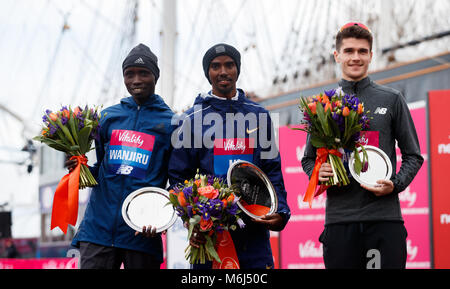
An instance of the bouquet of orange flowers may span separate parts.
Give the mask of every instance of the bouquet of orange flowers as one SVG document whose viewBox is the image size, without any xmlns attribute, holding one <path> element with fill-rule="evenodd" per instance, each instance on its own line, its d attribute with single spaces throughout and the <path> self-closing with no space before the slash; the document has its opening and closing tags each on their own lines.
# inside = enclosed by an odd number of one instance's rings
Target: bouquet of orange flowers
<svg viewBox="0 0 450 289">
<path fill-rule="evenodd" d="M 369 119 L 363 105 L 356 96 L 345 94 L 339 89 L 334 89 L 313 97 L 300 99 L 300 108 L 303 113 L 303 120 L 304 128 L 297 128 L 306 132 L 310 135 L 310 142 L 317 150 L 317 158 L 311 179 L 304 200 L 310 202 L 314 196 L 314 191 L 318 181 L 318 171 L 322 163 L 326 162 L 330 163 L 334 173 L 334 177 L 322 185 L 316 194 L 317 195 L 326 190 L 329 186 L 338 185 L 349 185 L 348 174 L 343 164 L 342 157 L 344 151 L 351 151 L 355 152 L 355 160 L 354 167 L 357 174 L 367 169 L 367 154 L 363 146 L 358 143 L 361 131 L 367 129 L 369 125 Z M 359 146 L 363 153 L 362 161 L 356 151 Z"/>
<path fill-rule="evenodd" d="M 87 106 L 83 109 L 78 106 L 72 110 L 70 107 L 62 106 L 61 110 L 54 112 L 47 109 L 43 117 L 44 126 L 40 135 L 33 138 L 34 140 L 42 142 L 52 148 L 65 153 L 72 157 L 69 159 L 77 159 L 78 163 L 74 170 L 62 178 L 56 190 L 53 202 L 52 219 L 52 223 L 51 228 L 58 226 L 66 233 L 68 224 L 75 225 L 77 217 L 78 207 L 78 190 L 83 188 L 95 186 L 97 182 L 91 173 L 87 165 L 87 159 L 85 154 L 91 150 L 92 142 L 99 137 L 100 124 L 101 115 L 98 107 L 90 108 Z"/>
<path fill-rule="evenodd" d="M 186 249 L 186 258 L 192 264 L 200 263 L 203 264 L 207 261 L 214 261 L 218 263 L 222 262 L 220 255 L 216 250 L 217 245 L 223 233 L 229 234 L 228 230 L 235 230 L 238 226 L 242 227 L 245 225 L 238 215 L 239 211 L 240 212 L 234 190 L 226 185 L 221 179 L 210 176 L 196 174 L 194 179 L 187 181 L 182 185 L 181 184 L 170 191 L 170 202 L 182 220 L 188 227 L 188 240 L 195 231 L 203 235 L 207 242 L 198 248 L 189 245 Z"/>
</svg>

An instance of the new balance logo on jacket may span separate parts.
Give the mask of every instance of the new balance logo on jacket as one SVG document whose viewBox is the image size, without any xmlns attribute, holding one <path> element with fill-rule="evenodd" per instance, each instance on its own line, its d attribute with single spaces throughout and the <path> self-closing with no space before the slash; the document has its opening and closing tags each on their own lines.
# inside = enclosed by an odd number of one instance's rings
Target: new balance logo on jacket
<svg viewBox="0 0 450 289">
<path fill-rule="evenodd" d="M 385 115 L 387 111 L 387 108 L 377 107 L 374 113 L 375 114 L 380 114 Z"/>
</svg>

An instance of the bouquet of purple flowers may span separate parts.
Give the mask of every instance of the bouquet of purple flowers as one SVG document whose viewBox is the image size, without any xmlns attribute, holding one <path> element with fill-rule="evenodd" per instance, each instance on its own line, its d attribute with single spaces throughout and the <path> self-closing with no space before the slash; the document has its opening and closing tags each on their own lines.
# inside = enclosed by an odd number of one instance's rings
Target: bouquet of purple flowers
<svg viewBox="0 0 450 289">
<path fill-rule="evenodd" d="M 78 158 L 84 165 L 80 166 L 79 188 L 91 187 L 97 185 L 96 181 L 85 164 L 87 161 L 85 154 L 90 151 L 93 141 L 99 137 L 100 124 L 99 124 L 101 116 L 99 111 L 99 107 L 92 108 L 86 107 L 83 109 L 78 106 L 73 109 L 63 106 L 59 111 L 53 112 L 47 109 L 42 118 L 44 125 L 40 135 L 32 138 L 43 143 L 56 150 L 61 151 L 74 158 Z"/>
<path fill-rule="evenodd" d="M 192 264 L 199 263 L 204 264 L 206 260 L 211 261 L 222 262 L 217 251 L 218 234 L 234 230 L 239 226 L 243 228 L 244 224 L 238 213 L 240 212 L 234 190 L 226 185 L 221 179 L 211 176 L 201 175 L 197 174 L 194 179 L 186 180 L 182 186 L 181 184 L 170 191 L 170 202 L 176 210 L 177 214 L 188 227 L 188 239 L 190 239 L 194 229 L 205 237 L 206 243 L 198 248 L 192 247 L 190 244 L 186 249 L 186 258 Z"/>
<path fill-rule="evenodd" d="M 349 185 L 348 174 L 342 162 L 342 157 L 345 151 L 355 152 L 355 160 L 354 167 L 357 174 L 367 169 L 368 164 L 367 159 L 367 153 L 362 145 L 361 147 L 358 142 L 361 131 L 369 128 L 369 118 L 365 112 L 364 105 L 356 96 L 352 95 L 344 94 L 341 89 L 333 89 L 312 97 L 300 99 L 300 108 L 303 114 L 303 119 L 302 123 L 304 127 L 296 129 L 307 132 L 310 136 L 310 142 L 317 150 L 317 157 L 315 165 L 307 191 L 305 195 L 305 201 L 311 201 L 314 196 L 314 191 L 318 181 L 318 172 L 322 163 L 326 162 L 330 163 L 335 177 L 323 184 L 316 195 L 324 191 L 328 186 L 337 185 Z M 360 147 L 363 153 L 362 161 L 356 150 Z"/>
</svg>

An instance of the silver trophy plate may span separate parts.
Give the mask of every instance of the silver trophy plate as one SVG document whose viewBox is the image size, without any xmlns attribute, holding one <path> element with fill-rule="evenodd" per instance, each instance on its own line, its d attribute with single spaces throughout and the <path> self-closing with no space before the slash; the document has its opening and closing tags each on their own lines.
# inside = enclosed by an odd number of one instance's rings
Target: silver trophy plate
<svg viewBox="0 0 450 289">
<path fill-rule="evenodd" d="M 353 152 L 349 160 L 349 169 L 351 174 L 356 181 L 367 186 L 373 187 L 377 186 L 377 180 L 390 180 L 392 173 L 392 165 L 390 160 L 386 153 L 380 149 L 376 147 L 372 146 L 364 146 L 367 153 L 368 159 L 368 168 L 365 172 L 361 172 L 359 175 L 355 172 L 354 167 L 355 157 Z M 363 154 L 361 149 L 358 149 L 359 156 L 362 162 L 363 158 Z"/>
<path fill-rule="evenodd" d="M 137 231 L 141 232 L 144 226 L 146 227 L 151 226 L 156 228 L 157 233 L 164 231 L 171 227 L 177 219 L 176 213 L 173 207 L 169 202 L 169 192 L 163 189 L 155 187 L 144 187 L 133 192 L 127 196 L 122 206 L 122 216 L 127 225 Z"/>
<path fill-rule="evenodd" d="M 237 194 L 239 198 L 237 204 L 244 213 L 253 218 L 258 219 L 266 215 L 275 213 L 278 206 L 278 201 L 275 189 L 270 181 L 263 171 L 255 165 L 246 161 L 237 161 L 230 166 L 227 173 L 227 178 L 228 186 L 234 186 L 238 192 Z"/>
</svg>

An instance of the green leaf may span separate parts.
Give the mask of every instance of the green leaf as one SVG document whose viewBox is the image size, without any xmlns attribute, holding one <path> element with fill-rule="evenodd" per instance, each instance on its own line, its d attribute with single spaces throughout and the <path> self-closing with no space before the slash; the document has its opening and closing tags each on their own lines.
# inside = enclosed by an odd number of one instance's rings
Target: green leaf
<svg viewBox="0 0 450 289">
<path fill-rule="evenodd" d="M 169 195 L 170 202 L 175 206 L 176 206 L 180 205 L 178 203 L 178 199 L 176 195 L 171 193 Z"/>
<path fill-rule="evenodd" d="M 311 137 L 310 142 L 311 140 L 311 144 L 316 148 L 319 148 L 326 147 L 326 141 L 325 143 L 322 139 L 315 137 Z"/>
<path fill-rule="evenodd" d="M 357 175 L 360 175 L 360 173 L 362 169 L 362 165 L 358 150 L 357 147 L 354 151 L 354 159 L 355 157 L 354 165 L 354 169 Z"/>
<path fill-rule="evenodd" d="M 214 247 L 214 243 L 209 235 L 205 235 L 206 241 L 205 248 L 211 257 L 212 256 L 217 262 L 221 263 L 221 260 L 216 251 Z"/>
<path fill-rule="evenodd" d="M 327 136 L 331 136 L 331 135 L 327 120 L 324 110 L 321 103 L 318 102 L 316 106 L 316 110 L 318 119 L 320 123 L 324 133 Z"/>
<path fill-rule="evenodd" d="M 75 144 L 78 144 L 78 140 L 77 125 L 75 120 L 73 116 L 74 115 L 71 115 L 68 121 L 68 125 L 71 133 L 75 142 Z"/>
<path fill-rule="evenodd" d="M 89 151 L 90 147 L 89 146 L 89 139 L 92 127 L 87 126 L 85 127 L 79 131 L 78 140 L 78 142 L 80 147 L 80 151 L 83 155 L 84 154 Z"/>
</svg>

